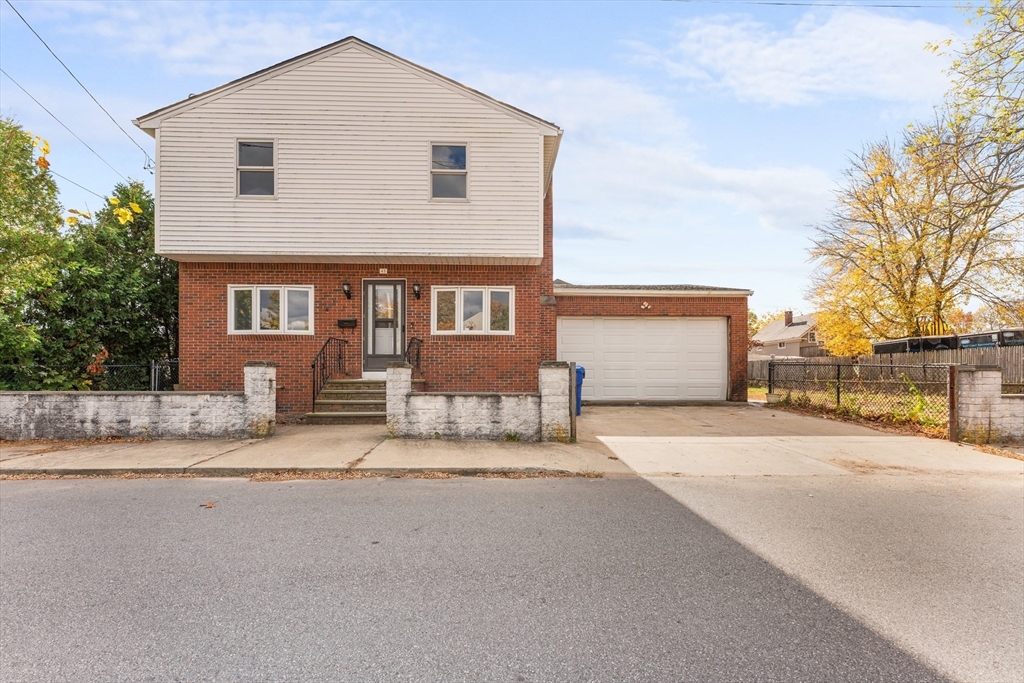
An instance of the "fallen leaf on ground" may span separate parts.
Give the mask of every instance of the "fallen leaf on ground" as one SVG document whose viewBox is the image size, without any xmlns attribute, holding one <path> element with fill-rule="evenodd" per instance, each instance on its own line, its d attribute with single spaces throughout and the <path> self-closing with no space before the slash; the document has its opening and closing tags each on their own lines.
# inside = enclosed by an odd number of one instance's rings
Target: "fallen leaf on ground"
<svg viewBox="0 0 1024 683">
<path fill-rule="evenodd" d="M 200 507 L 210 509 L 215 507 L 215 502 L 211 501 L 204 504 L 200 504 Z"/>
</svg>

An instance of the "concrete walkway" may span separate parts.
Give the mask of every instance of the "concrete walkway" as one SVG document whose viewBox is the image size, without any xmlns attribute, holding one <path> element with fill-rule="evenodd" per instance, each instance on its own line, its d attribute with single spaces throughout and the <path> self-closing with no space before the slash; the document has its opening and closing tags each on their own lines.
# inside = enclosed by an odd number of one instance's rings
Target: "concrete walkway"
<svg viewBox="0 0 1024 683">
<path fill-rule="evenodd" d="M 382 425 L 288 425 L 279 427 L 275 436 L 264 440 L 213 440 L 115 441 L 86 443 L 34 442 L 0 443 L 0 474 L 100 475 L 141 474 L 191 474 L 199 476 L 246 476 L 260 472 L 287 471 L 324 472 L 349 470 L 386 475 L 401 472 L 439 471 L 466 474 L 504 472 L 543 472 L 606 476 L 633 476 L 633 472 L 600 443 L 574 444 L 388 439 Z"/>
</svg>

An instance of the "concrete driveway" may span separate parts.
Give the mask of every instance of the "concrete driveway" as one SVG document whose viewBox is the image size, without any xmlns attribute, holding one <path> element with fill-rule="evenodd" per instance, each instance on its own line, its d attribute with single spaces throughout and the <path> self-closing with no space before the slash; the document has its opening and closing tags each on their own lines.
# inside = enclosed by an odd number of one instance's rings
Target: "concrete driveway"
<svg viewBox="0 0 1024 683">
<path fill-rule="evenodd" d="M 955 681 L 1024 681 L 1024 466 L 1024 462 L 985 453 L 970 446 L 911 436 L 895 436 L 856 425 L 782 412 L 753 404 L 733 407 L 589 407 L 577 424 L 582 443 L 601 443 L 638 474 L 728 536 L 866 626 Z"/>
</svg>

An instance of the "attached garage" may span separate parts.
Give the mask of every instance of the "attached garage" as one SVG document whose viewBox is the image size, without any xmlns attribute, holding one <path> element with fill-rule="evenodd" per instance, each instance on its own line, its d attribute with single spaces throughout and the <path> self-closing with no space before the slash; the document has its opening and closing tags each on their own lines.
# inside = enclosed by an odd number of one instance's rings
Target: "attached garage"
<svg viewBox="0 0 1024 683">
<path fill-rule="evenodd" d="M 748 290 L 716 288 L 687 285 L 648 286 L 578 286 L 555 280 L 555 295 L 558 308 L 557 325 L 557 359 L 586 367 L 582 397 L 584 401 L 620 402 L 746 401 L 746 323 Z"/>
<path fill-rule="evenodd" d="M 705 318 L 683 317 L 558 317 L 558 360 L 573 361 L 586 368 L 586 376 L 582 396 L 584 400 L 726 400 L 728 387 L 727 322 L 724 317 Z"/>
</svg>

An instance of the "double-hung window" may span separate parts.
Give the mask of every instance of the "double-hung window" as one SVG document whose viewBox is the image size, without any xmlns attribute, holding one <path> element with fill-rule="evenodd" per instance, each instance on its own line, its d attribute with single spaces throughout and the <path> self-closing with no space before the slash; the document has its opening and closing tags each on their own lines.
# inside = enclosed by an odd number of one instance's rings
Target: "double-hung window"
<svg viewBox="0 0 1024 683">
<path fill-rule="evenodd" d="M 443 200 L 468 200 L 468 180 L 467 145 L 463 144 L 431 144 L 430 199 Z"/>
<path fill-rule="evenodd" d="M 275 172 L 275 146 L 272 140 L 262 141 L 237 141 L 237 195 L 242 196 L 265 196 L 272 197 L 276 195 Z"/>
<path fill-rule="evenodd" d="M 475 334 L 514 335 L 514 287 L 470 287 L 432 287 L 432 332 L 437 335 L 454 334 Z"/>
<path fill-rule="evenodd" d="M 230 334 L 313 334 L 313 286 L 283 286 L 259 285 L 255 286 L 230 286 L 228 293 L 228 330 Z"/>
</svg>

